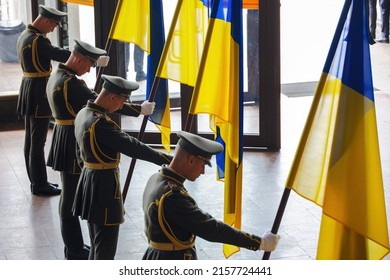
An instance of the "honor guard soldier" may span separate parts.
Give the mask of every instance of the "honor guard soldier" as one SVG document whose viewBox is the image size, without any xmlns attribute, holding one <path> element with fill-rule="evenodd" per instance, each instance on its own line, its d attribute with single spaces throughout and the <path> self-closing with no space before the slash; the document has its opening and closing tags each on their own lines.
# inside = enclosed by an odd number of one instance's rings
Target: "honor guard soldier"
<svg viewBox="0 0 390 280">
<path fill-rule="evenodd" d="M 89 247 L 84 244 L 79 218 L 78 216 L 73 216 L 72 209 L 76 188 L 81 171 L 76 158 L 76 142 L 74 132 L 74 120 L 78 112 L 86 105 L 88 100 L 96 100 L 97 94 L 87 86 L 84 80 L 77 78 L 90 71 L 90 68 L 97 66 L 104 67 L 108 65 L 109 57 L 105 56 L 106 51 L 92 46 L 85 42 L 75 40 L 74 50 L 66 63 L 60 63 L 56 71 L 53 72 L 47 83 L 47 97 L 55 122 L 53 131 L 52 140 L 47 163 L 53 170 L 60 171 L 62 190 L 59 205 L 59 212 L 62 238 L 65 246 L 64 251 L 65 259 L 72 260 L 79 260 L 88 259 L 89 253 Z M 139 105 L 136 107 L 129 106 L 130 115 L 139 116 Z"/>
<path fill-rule="evenodd" d="M 195 181 L 204 172 L 205 164 L 211 166 L 210 160 L 212 156 L 221 152 L 223 148 L 221 144 L 194 134 L 182 131 L 178 133 L 179 140 L 174 157 L 169 166 L 163 166 L 159 172 L 151 176 L 144 191 L 143 198 L 143 205 L 145 225 L 145 232 L 150 245 L 142 258 L 146 260 L 196 260 L 195 238 L 198 236 L 208 241 L 229 244 L 253 250 L 274 251 L 281 236 L 267 232 L 261 237 L 238 230 L 214 218 L 209 214 L 201 210 L 197 204 L 184 187 L 185 180 Z"/>
<path fill-rule="evenodd" d="M 46 84 L 51 72 L 51 60 L 65 62 L 70 55 L 70 51 L 53 46 L 45 34 L 52 32 L 59 25 L 66 14 L 53 8 L 40 5 L 39 12 L 39 16 L 20 35 L 17 42 L 17 51 L 23 72 L 23 76 L 20 88 L 17 106 L 17 112 L 25 118 L 25 134 L 24 153 L 26 168 L 30 183 L 32 194 L 37 195 L 59 195 L 61 192 L 57 184 L 53 184 L 47 181 L 47 174 L 45 160 L 44 148 L 47 136 L 50 120 L 52 114 L 46 96 Z"/>
<path fill-rule="evenodd" d="M 131 157 L 151 162 L 160 165 L 169 163 L 172 157 L 158 152 L 124 132 L 107 114 L 122 109 L 124 102 L 128 100 L 132 91 L 138 89 L 138 84 L 116 76 L 102 75 L 104 81 L 102 90 L 94 102 L 88 101 L 87 106 L 79 111 L 75 120 L 75 133 L 78 151 L 77 155 L 83 167 L 77 188 L 73 208 L 73 213 L 88 221 L 89 232 L 91 241 L 91 248 L 89 259 L 103 259 L 107 260 L 114 259 L 117 246 L 119 227 L 124 221 L 124 207 L 122 198 L 118 167 L 121 153 Z"/>
<path fill-rule="evenodd" d="M 90 71 L 91 66 L 106 67 L 110 59 L 106 55 L 106 51 L 79 40 L 75 40 L 75 44 L 74 49 L 69 59 L 63 64 L 59 64 L 57 70 L 53 72 L 48 82 L 47 89 L 48 100 L 55 119 L 51 146 L 47 165 L 60 172 L 61 176 L 62 191 L 59 210 L 62 236 L 65 246 L 65 258 L 69 260 L 80 259 L 88 259 L 89 253 L 89 247 L 84 244 L 78 215 L 73 217 L 72 209 L 75 193 L 81 170 L 77 162 L 76 153 L 76 141 L 74 133 L 74 121 L 77 113 L 87 104 L 88 100 L 96 100 L 97 94 L 88 87 L 84 80 L 77 78 Z M 150 114 L 154 105 L 146 101 L 141 105 L 128 103 L 126 102 L 121 110 L 116 112 L 125 115 L 138 117 L 141 113 L 146 114 Z"/>
</svg>

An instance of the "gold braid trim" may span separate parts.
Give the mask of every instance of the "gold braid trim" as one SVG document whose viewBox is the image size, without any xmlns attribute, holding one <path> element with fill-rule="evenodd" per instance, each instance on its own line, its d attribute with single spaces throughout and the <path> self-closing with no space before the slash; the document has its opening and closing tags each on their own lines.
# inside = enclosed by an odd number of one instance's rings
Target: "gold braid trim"
<svg viewBox="0 0 390 280">
<path fill-rule="evenodd" d="M 41 65 L 40 65 L 38 57 L 38 52 L 37 43 L 38 37 L 37 37 L 33 40 L 32 47 L 32 59 L 33 65 L 36 70 L 39 74 L 43 74 L 49 76 L 50 76 L 51 70 L 51 66 L 49 70 L 50 71 L 45 71 Z"/>
<path fill-rule="evenodd" d="M 169 226 L 164 216 L 163 209 L 164 201 L 167 196 L 171 194 L 172 194 L 172 190 L 171 190 L 161 196 L 158 206 L 158 218 L 159 224 L 163 232 L 176 248 L 181 248 L 185 249 L 186 248 L 190 248 L 194 245 L 195 239 L 195 235 L 191 236 L 190 240 L 186 241 L 180 241 L 179 239 L 169 232 L 165 225 L 165 223 Z M 168 229 L 172 232 L 171 228 Z M 180 192 L 184 194 L 182 191 Z"/>
</svg>

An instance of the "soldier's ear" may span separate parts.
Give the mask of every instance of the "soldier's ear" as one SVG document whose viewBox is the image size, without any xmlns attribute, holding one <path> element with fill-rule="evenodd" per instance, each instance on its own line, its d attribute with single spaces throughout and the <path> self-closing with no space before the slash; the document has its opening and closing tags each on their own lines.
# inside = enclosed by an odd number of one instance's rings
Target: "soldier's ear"
<svg viewBox="0 0 390 280">
<path fill-rule="evenodd" d="M 78 56 L 76 56 L 76 62 L 79 66 L 83 61 L 82 58 L 81 58 Z"/>
<path fill-rule="evenodd" d="M 44 17 L 44 21 L 45 25 L 47 25 L 51 23 L 51 20 L 48 18 Z"/>
<path fill-rule="evenodd" d="M 116 101 L 116 99 L 120 96 L 116 95 L 118 94 L 112 93 L 110 95 L 110 101 L 112 102 Z"/>
<path fill-rule="evenodd" d="M 196 160 L 196 156 L 194 155 L 189 155 L 188 157 L 188 161 L 191 165 L 194 164 L 195 160 Z"/>
</svg>

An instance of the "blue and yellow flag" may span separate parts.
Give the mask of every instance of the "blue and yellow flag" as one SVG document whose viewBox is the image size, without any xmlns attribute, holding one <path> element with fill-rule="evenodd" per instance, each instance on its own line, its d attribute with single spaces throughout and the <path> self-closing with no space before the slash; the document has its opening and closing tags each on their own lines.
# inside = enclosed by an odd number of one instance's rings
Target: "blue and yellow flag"
<svg viewBox="0 0 390 280">
<path fill-rule="evenodd" d="M 147 80 L 147 99 L 149 99 L 163 49 L 165 42 L 165 36 L 162 0 L 150 0 L 150 53 L 148 57 Z M 154 99 L 156 106 L 153 114 L 149 116 L 149 120 L 153 122 L 161 132 L 161 141 L 166 151 L 170 152 L 170 137 L 171 131 L 169 97 L 167 80 L 160 78 L 158 84 Z"/>
<path fill-rule="evenodd" d="M 163 9 L 162 0 L 119 0 L 109 35 L 110 38 L 128 42 L 132 42 L 148 53 L 147 79 L 146 98 L 149 99 L 164 46 L 165 40 Z M 161 142 L 165 149 L 170 152 L 170 112 L 168 88 L 168 84 L 166 79 L 159 79 L 154 98 L 156 105 L 154 112 L 148 119 L 154 123 L 161 132 Z"/>
<path fill-rule="evenodd" d="M 323 211 L 316 259 L 380 259 L 389 253 L 389 240 L 378 139 L 370 57 L 368 23 L 366 0 L 346 0 L 338 26 L 318 85 L 308 117 L 286 185 L 302 196 L 321 206 Z"/>
<path fill-rule="evenodd" d="M 207 31 L 208 17 L 207 0 L 179 0 L 177 4 L 169 32 L 156 73 L 156 76 L 162 79 L 168 79 L 192 86 L 194 85 L 199 66 L 204 40 L 206 29 Z M 168 94 L 164 95 L 158 92 L 156 94 L 156 107 L 155 112 L 152 117 L 152 121 L 156 123 L 161 133 L 163 146 L 169 153 L 170 149 L 170 135 L 171 131 L 170 124 L 170 102 Z"/>
<path fill-rule="evenodd" d="M 148 53 L 150 53 L 150 1 L 140 0 L 119 0 L 113 20 L 109 34 L 109 38 L 132 43 L 136 44 L 142 49 Z"/>
<path fill-rule="evenodd" d="M 208 8 L 207 4 L 208 0 L 179 0 L 177 5 L 181 8 L 177 10 L 177 21 L 172 21 L 171 32 L 170 30 L 171 36 L 168 36 L 165 48 L 167 53 L 166 57 L 161 62 L 161 77 L 182 83 L 191 86 L 195 85 L 196 78 L 198 71 L 208 24 Z"/>
<path fill-rule="evenodd" d="M 243 71 L 242 60 L 243 56 L 242 47 L 242 0 L 221 0 L 214 2 L 211 13 L 208 31 L 199 72 L 197 79 L 191 104 L 190 113 L 195 114 L 205 113 L 210 115 L 210 125 L 215 134 L 216 140 L 222 143 L 225 148 L 217 157 L 218 172 L 220 179 L 224 179 L 225 190 L 224 221 L 228 224 L 240 229 L 241 225 L 242 168 L 243 128 Z M 224 245 L 224 253 L 227 258 L 239 250 L 237 246 Z"/>
</svg>

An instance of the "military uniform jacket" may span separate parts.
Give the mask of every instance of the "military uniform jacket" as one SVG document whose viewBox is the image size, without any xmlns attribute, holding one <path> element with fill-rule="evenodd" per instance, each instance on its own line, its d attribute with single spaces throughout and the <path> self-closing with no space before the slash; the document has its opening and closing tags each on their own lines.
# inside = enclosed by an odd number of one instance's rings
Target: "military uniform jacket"
<svg viewBox="0 0 390 280">
<path fill-rule="evenodd" d="M 148 161 L 160 165 L 165 164 L 170 162 L 170 158 L 158 152 L 134 138 L 125 133 L 114 121 L 110 119 L 103 108 L 89 100 L 87 106 L 78 113 L 75 120 L 75 134 L 78 150 L 77 155 L 80 160 L 82 160 L 83 166 L 76 193 L 73 208 L 74 215 L 78 215 L 92 223 L 100 225 L 116 225 L 124 222 L 124 210 L 120 185 L 118 165 L 121 153 L 131 157 Z"/>
<path fill-rule="evenodd" d="M 74 132 L 74 121 L 77 113 L 87 104 L 88 100 L 94 100 L 98 95 L 88 87 L 84 80 L 77 78 L 76 73 L 71 69 L 62 64 L 60 64 L 50 77 L 47 86 L 47 97 L 55 122 L 52 139 L 51 147 L 49 153 L 47 165 L 58 171 L 63 171 L 72 174 L 81 174 L 81 168 L 77 162 L 76 151 L 76 142 Z M 141 106 L 136 104 L 124 103 L 123 109 L 117 112 L 129 116 L 139 116 L 141 108 Z"/>
<path fill-rule="evenodd" d="M 46 91 L 46 84 L 51 72 L 51 60 L 62 62 L 64 62 L 70 57 L 70 51 L 53 46 L 48 38 L 39 30 L 31 25 L 28 25 L 27 29 L 22 32 L 17 41 L 17 51 L 23 72 L 23 76 L 20 88 L 17 109 L 17 113 L 24 115 L 32 115 L 38 118 L 47 118 L 51 117 L 51 111 L 47 100 Z"/>
<path fill-rule="evenodd" d="M 196 236 L 212 242 L 216 242 L 234 245 L 252 250 L 258 250 L 261 242 L 261 238 L 238 230 L 214 218 L 209 214 L 201 210 L 195 201 L 188 193 L 183 185 L 185 178 L 178 174 L 168 167 L 163 166 L 162 170 L 152 176 L 147 183 L 143 197 L 143 206 L 145 225 L 145 232 L 149 242 L 149 247 L 145 253 L 143 259 L 155 260 L 160 259 L 180 260 L 187 259 L 197 259 L 196 251 L 194 245 Z"/>
</svg>

